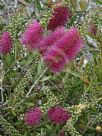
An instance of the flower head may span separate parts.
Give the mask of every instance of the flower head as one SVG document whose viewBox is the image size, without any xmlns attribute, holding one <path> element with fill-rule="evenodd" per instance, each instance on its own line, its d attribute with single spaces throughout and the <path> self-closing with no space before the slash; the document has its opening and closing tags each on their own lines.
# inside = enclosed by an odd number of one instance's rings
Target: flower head
<svg viewBox="0 0 102 136">
<path fill-rule="evenodd" d="M 32 49 L 36 49 L 37 48 L 37 44 L 40 39 L 41 39 L 43 30 L 42 31 L 42 27 L 41 27 L 40 23 L 35 20 L 30 24 L 29 24 L 22 36 L 21 39 L 22 44 L 26 45 L 28 48 L 32 50 Z"/>
<path fill-rule="evenodd" d="M 70 115 L 64 108 L 60 107 L 53 107 L 55 108 L 50 108 L 48 112 L 48 116 L 51 121 L 56 124 L 62 124 L 66 122 L 70 117 Z"/>
<path fill-rule="evenodd" d="M 26 112 L 24 118 L 26 124 L 31 125 L 38 125 L 39 124 L 42 117 L 42 113 L 40 109 L 37 107 L 34 109 L 32 109 Z"/>
<path fill-rule="evenodd" d="M 75 57 L 79 52 L 82 46 L 82 40 L 77 29 L 76 28 L 72 28 L 67 32 L 65 33 L 63 37 L 53 44 L 54 45 L 50 47 L 52 48 L 49 48 L 43 58 L 45 62 L 48 66 L 54 73 L 58 72 L 64 68 L 65 64 L 66 64 L 70 61 L 75 58 Z"/>
<path fill-rule="evenodd" d="M 70 18 L 71 16 L 71 12 L 69 8 L 65 6 L 58 6 L 60 7 L 56 7 L 53 11 L 52 16 L 49 20 L 47 28 L 49 29 L 47 30 L 53 30 L 59 26 L 64 26 Z"/>
<path fill-rule="evenodd" d="M 42 39 L 39 43 L 38 49 L 41 54 L 44 55 L 48 49 L 49 48 L 56 42 L 65 34 L 65 30 L 64 27 L 59 27 L 53 32 L 49 33 L 49 35 L 43 38 Z"/>
<path fill-rule="evenodd" d="M 5 33 L 4 31 L 0 39 L 0 53 L 7 54 L 9 51 L 10 53 L 10 51 L 12 47 L 12 40 L 10 34 L 10 33 L 5 31 Z"/>
</svg>

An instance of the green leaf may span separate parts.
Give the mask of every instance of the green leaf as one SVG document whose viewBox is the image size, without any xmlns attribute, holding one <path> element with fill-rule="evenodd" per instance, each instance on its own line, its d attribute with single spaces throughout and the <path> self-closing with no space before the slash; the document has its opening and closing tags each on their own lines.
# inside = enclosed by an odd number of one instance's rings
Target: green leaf
<svg viewBox="0 0 102 136">
<path fill-rule="evenodd" d="M 23 136 L 28 136 L 28 133 L 26 131 Z"/>
<path fill-rule="evenodd" d="M 17 72 L 16 71 L 12 71 L 9 73 L 9 77 L 12 78 L 16 76 L 17 74 Z"/>
<path fill-rule="evenodd" d="M 0 10 L 3 10 L 4 9 L 4 5 L 1 5 L 0 3 Z"/>
<path fill-rule="evenodd" d="M 102 0 L 92 0 L 96 2 L 96 4 L 102 4 Z"/>
<path fill-rule="evenodd" d="M 10 67 L 12 63 L 12 59 L 9 53 L 5 56 L 5 61 L 7 66 Z"/>
<path fill-rule="evenodd" d="M 16 114 L 14 110 L 12 109 L 11 109 L 14 116 L 16 116 Z"/>
<path fill-rule="evenodd" d="M 45 125 L 48 130 L 52 130 L 52 126 L 50 125 Z"/>
<path fill-rule="evenodd" d="M 30 102 L 25 102 L 26 105 L 30 107 L 30 106 L 34 106 L 34 103 Z"/>
<path fill-rule="evenodd" d="M 24 60 L 20 62 L 20 65 L 28 65 L 32 62 L 29 60 Z"/>
<path fill-rule="evenodd" d="M 38 0 L 36 0 L 38 10 L 39 10 L 43 9 L 41 7 L 40 1 Z"/>
<path fill-rule="evenodd" d="M 44 77 L 41 81 L 43 82 L 48 80 L 52 77 L 50 76 L 46 77 Z"/>
</svg>

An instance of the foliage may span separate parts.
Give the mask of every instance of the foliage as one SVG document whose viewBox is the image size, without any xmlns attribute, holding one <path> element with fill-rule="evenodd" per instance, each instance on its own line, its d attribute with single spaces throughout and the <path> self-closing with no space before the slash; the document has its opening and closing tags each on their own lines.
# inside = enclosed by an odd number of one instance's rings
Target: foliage
<svg viewBox="0 0 102 136">
<path fill-rule="evenodd" d="M 87 1 L 83 0 L 71 0 L 55 0 L 58 2 L 53 2 L 50 0 L 18 0 L 17 6 L 16 8 L 12 7 L 12 14 L 8 14 L 11 12 L 8 4 L 8 9 L 7 7 L 7 3 L 1 0 L 2 4 L 0 4 L 1 10 L 8 12 L 5 23 L 5 13 L 0 18 L 0 35 L 3 31 L 7 30 L 11 34 L 13 41 L 13 47 L 11 52 L 7 54 L 0 54 L 0 95 L 0 134 L 3 136 L 9 136 L 7 135 L 16 136 L 58 136 L 61 130 L 65 131 L 65 136 L 101 136 L 102 132 L 102 67 L 102 29 L 101 8 L 102 4 L 100 0 Z M 20 37 L 22 33 L 25 29 L 27 24 L 33 19 L 39 20 L 45 30 L 45 34 L 48 34 L 47 25 L 48 21 L 51 15 L 53 8 L 60 4 L 69 6 L 72 12 L 72 16 L 65 26 L 66 30 L 74 26 L 78 28 L 81 34 L 84 39 L 84 46 L 81 51 L 74 60 L 67 65 L 60 73 L 56 74 L 52 73 L 47 67 L 44 63 L 40 54 L 36 51 L 31 51 L 22 46 L 20 41 Z M 56 125 L 51 122 L 48 118 L 47 113 L 48 109 L 57 106 L 62 106 L 71 114 L 71 118 L 65 123 L 60 125 Z M 24 115 L 27 110 L 31 108 L 37 107 L 38 105 L 44 115 L 39 125 L 35 126 L 28 126 L 24 121 Z M 91 20 L 97 27 L 97 34 L 95 35 L 89 32 L 88 27 Z"/>
</svg>

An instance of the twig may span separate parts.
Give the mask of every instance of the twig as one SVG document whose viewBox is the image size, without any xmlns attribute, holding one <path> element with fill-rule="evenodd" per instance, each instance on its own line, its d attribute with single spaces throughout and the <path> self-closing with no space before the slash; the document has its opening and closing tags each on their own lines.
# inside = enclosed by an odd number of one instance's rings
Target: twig
<svg viewBox="0 0 102 136">
<path fill-rule="evenodd" d="M 48 120 L 44 122 L 34 128 L 34 130 L 39 127 L 49 122 L 49 120 Z"/>
<path fill-rule="evenodd" d="M 14 8 L 16 9 L 18 4 L 18 0 L 15 0 Z"/>
<path fill-rule="evenodd" d="M 25 2 L 27 1 L 22 0 L 18 0 L 18 2 L 26 6 L 29 5 Z"/>
<path fill-rule="evenodd" d="M 69 69 L 67 69 L 67 72 L 73 75 L 73 76 L 81 78 L 81 76 L 74 72 Z"/>
<path fill-rule="evenodd" d="M 46 68 L 40 75 L 31 87 L 26 96 L 27 98 L 29 95 L 29 93 L 30 95 L 34 87 L 38 82 L 39 80 L 44 74 L 47 70 L 49 68 Z"/>
<path fill-rule="evenodd" d="M 4 90 L 1 86 L 0 88 L 1 92 L 1 99 L 0 103 L 3 104 L 4 102 L 4 98 L 3 94 Z"/>
<path fill-rule="evenodd" d="M 84 134 L 87 130 L 88 126 L 92 124 L 90 123 L 92 123 L 96 120 L 94 119 L 95 120 L 91 119 L 90 119 L 87 124 L 83 132 L 81 133 Z"/>
<path fill-rule="evenodd" d="M 13 64 L 7 71 L 4 76 L 6 76 L 9 72 L 15 65 L 22 57 L 19 57 Z"/>
</svg>

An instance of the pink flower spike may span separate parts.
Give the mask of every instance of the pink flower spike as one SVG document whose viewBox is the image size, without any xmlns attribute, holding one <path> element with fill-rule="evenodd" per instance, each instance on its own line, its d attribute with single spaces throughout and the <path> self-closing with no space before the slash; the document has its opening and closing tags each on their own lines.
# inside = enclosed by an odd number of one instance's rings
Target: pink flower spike
<svg viewBox="0 0 102 136">
<path fill-rule="evenodd" d="M 82 46 L 83 41 L 82 40 L 77 29 L 78 28 L 72 28 L 67 32 L 66 32 L 62 38 L 61 38 L 50 47 L 45 54 L 44 53 L 43 59 L 48 66 L 49 68 L 52 72 L 56 73 L 60 71 L 64 68 L 65 64 L 69 63 L 70 61 L 74 59 L 79 52 Z"/>
<path fill-rule="evenodd" d="M 70 115 L 64 108 L 60 107 L 53 107 L 55 108 L 50 108 L 48 111 L 48 116 L 51 121 L 56 124 L 62 124 L 66 122 L 66 121 L 70 119 L 71 116 Z"/>
<path fill-rule="evenodd" d="M 35 109 L 31 109 L 25 113 L 24 120 L 26 124 L 31 125 L 38 125 L 39 124 L 42 117 L 42 114 L 41 110 L 37 107 Z"/>
<path fill-rule="evenodd" d="M 7 54 L 9 51 L 10 53 L 10 51 L 12 47 L 12 40 L 10 34 L 10 33 L 5 31 L 5 33 L 4 31 L 0 39 L 0 53 L 5 54 Z"/>
<path fill-rule="evenodd" d="M 54 47 L 51 48 L 51 50 L 49 50 L 43 58 L 43 59 L 48 66 L 51 70 L 52 72 L 56 73 L 64 68 L 65 64 L 68 62 L 66 54 L 61 50 L 58 48 L 54 46 Z"/>
<path fill-rule="evenodd" d="M 27 46 L 28 48 L 28 49 L 32 50 L 37 49 L 37 44 L 42 37 L 42 33 L 43 31 L 41 26 L 40 23 L 35 20 L 33 21 L 32 22 L 32 23 L 28 25 L 28 26 L 23 34 L 21 38 L 21 43 Z"/>
<path fill-rule="evenodd" d="M 71 17 L 72 16 L 71 13 L 70 9 L 68 7 L 64 6 L 58 6 L 60 7 L 56 7 L 53 12 L 52 15 L 52 16 L 49 20 L 47 28 L 49 29 L 47 30 L 54 30 L 59 26 L 64 26 Z"/>
<path fill-rule="evenodd" d="M 65 34 L 65 30 L 64 27 L 59 27 L 53 32 L 49 33 L 49 35 L 43 38 L 42 39 L 39 43 L 38 49 L 41 54 L 44 55 L 46 52 L 48 48 L 49 48 L 56 42 Z"/>
</svg>

